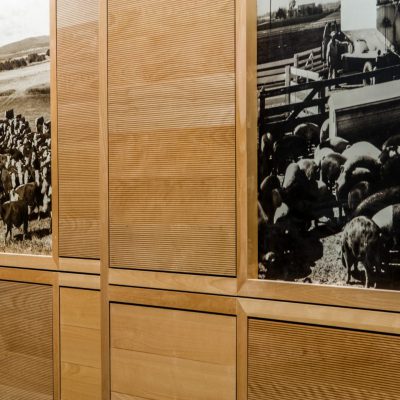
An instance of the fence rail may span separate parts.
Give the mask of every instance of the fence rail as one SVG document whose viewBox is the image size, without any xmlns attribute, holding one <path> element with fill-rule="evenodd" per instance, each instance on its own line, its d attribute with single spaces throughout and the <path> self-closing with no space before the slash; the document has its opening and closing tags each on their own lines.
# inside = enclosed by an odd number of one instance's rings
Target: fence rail
<svg viewBox="0 0 400 400">
<path fill-rule="evenodd" d="M 285 86 L 286 80 L 285 74 L 287 67 L 293 67 L 301 69 L 308 70 L 318 73 L 322 72 L 325 68 L 322 60 L 321 47 L 295 54 L 294 57 L 269 63 L 258 65 L 257 69 L 258 87 L 277 88 Z"/>
<path fill-rule="evenodd" d="M 329 97 L 328 92 L 329 88 L 339 85 L 347 85 L 362 84 L 363 80 L 367 80 L 373 78 L 380 81 L 388 81 L 396 79 L 400 79 L 400 65 L 397 65 L 380 69 L 373 71 L 353 74 L 333 79 L 312 79 L 318 77 L 317 73 L 310 71 L 289 67 L 289 74 L 294 73 L 311 80 L 305 83 L 301 83 L 277 88 L 269 88 L 266 85 L 260 92 L 260 107 L 259 130 L 259 137 L 268 132 L 280 134 L 291 130 L 298 124 L 305 122 L 314 122 L 320 124 L 327 118 L 327 111 L 326 107 Z M 277 97 L 281 97 L 286 99 L 286 104 L 280 104 L 272 107 L 267 106 L 267 102 Z M 303 96 L 303 100 L 291 103 L 291 95 L 298 93 Z"/>
</svg>

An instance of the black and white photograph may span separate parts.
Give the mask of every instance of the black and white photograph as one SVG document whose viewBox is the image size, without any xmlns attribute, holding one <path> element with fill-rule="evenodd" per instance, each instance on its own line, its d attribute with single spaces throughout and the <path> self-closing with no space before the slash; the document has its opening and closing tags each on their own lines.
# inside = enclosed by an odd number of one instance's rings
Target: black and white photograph
<svg viewBox="0 0 400 400">
<path fill-rule="evenodd" d="M 257 0 L 258 173 L 258 245 L 259 279 L 313 284 L 394 290 L 400 290 L 400 0 Z"/>
<path fill-rule="evenodd" d="M 50 0 L 2 0 L 0 15 L 0 163 L 1 173 L 0 196 L 0 252 L 21 254 L 50 255 L 52 248 L 51 225 L 51 199 L 52 195 L 51 176 L 51 136 L 50 103 Z"/>
</svg>

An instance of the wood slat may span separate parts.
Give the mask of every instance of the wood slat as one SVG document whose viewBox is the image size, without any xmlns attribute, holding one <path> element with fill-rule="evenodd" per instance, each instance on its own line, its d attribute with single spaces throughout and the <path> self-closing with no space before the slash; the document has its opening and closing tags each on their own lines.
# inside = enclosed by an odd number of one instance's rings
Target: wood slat
<svg viewBox="0 0 400 400">
<path fill-rule="evenodd" d="M 290 400 L 294 399 L 317 400 L 334 400 L 338 399 L 351 400 L 397 400 L 400 387 L 400 371 L 398 367 L 398 361 L 400 354 L 400 338 L 396 336 L 305 325 L 254 319 L 250 317 L 248 328 L 248 400 L 255 400 Z"/>
<path fill-rule="evenodd" d="M 57 0 L 57 79 L 58 101 L 58 161 L 59 183 L 59 254 L 63 257 L 86 258 L 99 258 L 99 109 L 98 22 L 99 17 L 98 0 L 88 0 L 84 2 L 77 0 Z"/>
<path fill-rule="evenodd" d="M 108 63 L 109 179 L 110 267 L 227 276 L 236 276 L 235 156 L 235 0 L 189 2 L 182 0 L 163 2 L 152 0 L 140 0 L 133 2 L 109 0 Z"/>
</svg>

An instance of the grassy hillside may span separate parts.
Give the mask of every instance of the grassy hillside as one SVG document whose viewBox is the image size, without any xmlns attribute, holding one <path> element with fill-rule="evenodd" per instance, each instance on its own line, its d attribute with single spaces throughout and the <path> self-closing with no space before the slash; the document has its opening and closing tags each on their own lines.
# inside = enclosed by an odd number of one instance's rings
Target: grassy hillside
<svg viewBox="0 0 400 400">
<path fill-rule="evenodd" d="M 49 36 L 38 36 L 24 39 L 20 41 L 14 42 L 0 47 L 0 61 L 7 59 L 18 57 L 21 57 L 33 52 L 37 52 L 39 53 L 47 51 L 49 47 Z"/>
</svg>

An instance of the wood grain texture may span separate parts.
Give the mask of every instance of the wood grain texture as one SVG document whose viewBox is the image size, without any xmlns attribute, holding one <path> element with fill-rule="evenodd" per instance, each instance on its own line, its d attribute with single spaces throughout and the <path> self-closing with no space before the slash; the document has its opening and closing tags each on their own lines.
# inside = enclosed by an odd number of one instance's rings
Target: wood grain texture
<svg viewBox="0 0 400 400">
<path fill-rule="evenodd" d="M 237 135 L 236 146 L 237 168 L 237 218 L 238 222 L 237 237 L 238 277 L 241 286 L 249 278 L 258 278 L 258 236 L 257 199 L 258 195 L 257 172 L 257 139 L 258 123 L 257 112 L 258 108 L 257 75 L 257 0 L 236 0 L 236 71 L 236 89 L 237 93 L 236 100 L 236 117 Z"/>
<path fill-rule="evenodd" d="M 112 330 L 111 347 L 133 351 L 158 354 L 167 357 L 173 357 L 225 365 L 235 365 L 235 352 L 230 352 L 226 349 L 234 349 L 236 345 L 236 337 L 233 333 L 236 328 L 235 317 L 187 312 L 150 307 L 138 307 L 127 305 L 121 305 L 111 304 L 111 324 Z M 203 339 L 210 336 L 214 340 L 207 341 Z"/>
<path fill-rule="evenodd" d="M 235 278 L 230 278 L 210 276 L 205 276 L 184 274 L 134 270 L 120 269 L 112 268 L 109 272 L 109 283 L 115 285 L 121 285 L 148 288 L 152 288 L 168 290 L 184 291 L 228 295 L 232 296 L 237 294 L 237 282 Z"/>
<path fill-rule="evenodd" d="M 100 274 L 100 261 L 98 260 L 87 259 L 65 258 L 59 258 L 59 270 L 69 272 L 74 272 L 90 274 Z"/>
<path fill-rule="evenodd" d="M 181 311 L 114 304 L 111 308 L 111 388 L 115 398 L 118 393 L 134 397 L 157 400 L 171 398 L 178 400 L 183 399 L 200 400 L 207 399 L 214 400 L 234 399 L 236 394 L 236 321 L 234 317 L 221 316 Z"/>
<path fill-rule="evenodd" d="M 248 329 L 248 400 L 290 400 L 294 399 L 317 400 L 334 400 L 338 399 L 351 400 L 393 400 L 398 398 L 400 386 L 400 371 L 398 367 L 400 352 L 400 344 L 399 337 L 386 335 L 288 323 L 254 319 L 250 318 Z"/>
<path fill-rule="evenodd" d="M 108 119 L 110 174 L 109 186 L 110 246 L 110 267 L 228 276 L 235 276 L 236 269 L 235 82 L 235 0 L 189 2 L 182 0 L 165 1 L 143 0 L 132 2 L 109 0 L 108 59 Z"/>
<path fill-rule="evenodd" d="M 48 400 L 53 399 L 53 325 L 52 290 L 51 286 L 14 282 L 0 281 L 0 399 L 37 400 Z"/>
<path fill-rule="evenodd" d="M 79 274 L 71 273 L 59 273 L 59 285 L 65 287 L 72 287 L 86 289 L 91 289 L 96 290 L 100 289 L 100 276 L 94 275 Z"/>
<path fill-rule="evenodd" d="M 333 305 L 347 307 L 400 312 L 400 291 L 378 290 L 370 290 L 359 288 L 326 286 L 311 284 L 265 281 L 257 279 L 249 279 L 240 286 L 238 293 L 239 297 L 248 297 L 306 303 L 313 303 L 327 305 Z"/>
<path fill-rule="evenodd" d="M 108 300 L 111 302 L 119 302 L 152 306 L 159 307 L 206 312 L 217 314 L 236 315 L 236 309 L 237 303 L 236 298 L 233 297 L 181 292 L 168 290 L 159 290 L 140 288 L 113 286 L 110 285 L 108 291 Z"/>
<path fill-rule="evenodd" d="M 88 258 L 99 258 L 99 84 L 98 27 L 99 21 L 98 0 L 90 0 L 83 2 L 76 0 L 59 0 L 57 4 L 57 75 L 58 119 L 58 161 L 59 183 L 59 254 L 63 257 Z"/>
<path fill-rule="evenodd" d="M 61 288 L 60 305 L 60 324 L 65 325 L 74 326 L 100 330 L 100 292 L 89 290 L 81 290 L 66 288 Z"/>
<path fill-rule="evenodd" d="M 65 288 L 60 288 L 60 326 L 61 370 L 61 400 L 99 400 L 101 397 L 101 346 L 100 291 Z"/>
<path fill-rule="evenodd" d="M 51 270 L 58 270 L 57 259 L 55 256 L 26 255 L 7 253 L 9 254 L 1 253 L 0 256 L 0 265 L 5 267 L 28 268 L 32 269 Z"/>
<path fill-rule="evenodd" d="M 391 334 L 400 335 L 400 314 L 396 313 L 338 307 L 330 307 L 318 305 L 284 302 L 238 298 L 238 305 L 246 315 L 256 318 L 320 325 L 358 330 L 370 331 Z"/>
<path fill-rule="evenodd" d="M 61 365 L 62 384 L 61 399 L 64 400 L 99 400 L 101 397 L 101 371 L 97 368 L 87 367 L 70 363 L 63 362 Z"/>
</svg>

